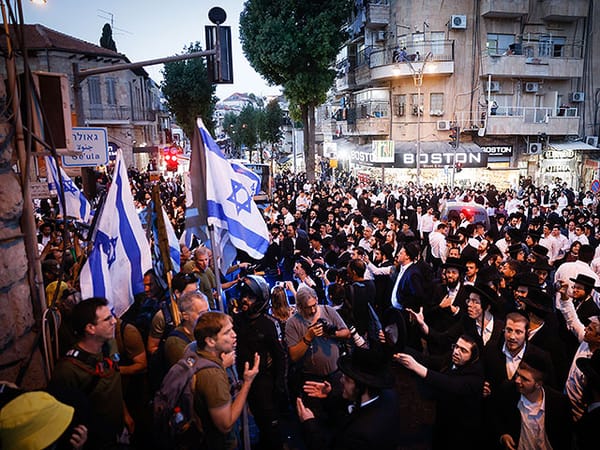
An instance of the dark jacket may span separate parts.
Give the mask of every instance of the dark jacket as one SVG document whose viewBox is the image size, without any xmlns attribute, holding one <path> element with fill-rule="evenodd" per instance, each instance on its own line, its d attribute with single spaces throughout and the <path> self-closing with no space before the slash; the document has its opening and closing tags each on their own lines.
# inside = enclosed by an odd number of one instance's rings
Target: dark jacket
<svg viewBox="0 0 600 450">
<path fill-rule="evenodd" d="M 362 408 L 356 409 L 344 419 L 334 432 L 331 441 L 327 442 L 326 435 L 314 418 L 303 423 L 303 434 L 308 450 L 321 450 L 325 449 L 340 450 L 396 450 L 398 443 L 398 426 L 400 419 L 398 412 L 398 399 L 395 390 L 383 390 L 378 399 Z"/>
<path fill-rule="evenodd" d="M 568 398 L 563 394 L 549 387 L 544 386 L 545 398 L 545 430 L 553 450 L 567 450 L 571 448 L 572 428 L 572 423 Z M 498 407 L 496 413 L 496 432 L 498 441 L 503 434 L 509 434 L 514 440 L 517 446 L 519 441 L 521 426 L 521 418 L 518 406 L 520 395 L 516 389 L 515 385 L 506 387 L 497 403 Z"/>
</svg>

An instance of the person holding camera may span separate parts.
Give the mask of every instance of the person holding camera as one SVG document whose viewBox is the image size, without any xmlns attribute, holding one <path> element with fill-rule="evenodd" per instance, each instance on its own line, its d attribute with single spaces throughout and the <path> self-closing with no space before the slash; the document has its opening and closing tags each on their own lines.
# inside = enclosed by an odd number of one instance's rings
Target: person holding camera
<svg viewBox="0 0 600 450">
<path fill-rule="evenodd" d="M 315 290 L 305 285 L 299 287 L 296 296 L 297 312 L 287 321 L 285 331 L 291 362 L 295 364 L 290 371 L 290 386 L 293 391 L 292 398 L 302 393 L 302 387 L 306 381 L 327 381 L 332 385 L 334 390 L 341 389 L 340 379 L 341 375 L 337 366 L 337 362 L 339 355 L 338 340 L 344 340 L 350 338 L 350 332 L 342 319 L 333 307 L 319 304 Z M 309 406 L 317 415 L 324 410 L 318 399 L 309 399 Z"/>
</svg>

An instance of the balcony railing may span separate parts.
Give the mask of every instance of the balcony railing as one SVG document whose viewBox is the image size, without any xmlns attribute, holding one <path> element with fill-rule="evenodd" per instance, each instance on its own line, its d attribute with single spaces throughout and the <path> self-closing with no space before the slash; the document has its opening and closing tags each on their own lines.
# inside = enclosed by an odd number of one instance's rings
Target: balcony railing
<svg viewBox="0 0 600 450">
<path fill-rule="evenodd" d="M 146 110 L 141 108 L 132 108 L 127 106 L 117 105 L 91 105 L 86 108 L 85 114 L 86 120 L 103 121 L 101 120 L 110 121 L 130 122 L 143 121 L 151 122 L 155 121 L 155 111 Z"/>
<path fill-rule="evenodd" d="M 454 40 L 437 40 L 435 41 L 427 41 L 406 46 L 405 57 L 401 49 L 395 49 L 389 48 L 383 49 L 371 50 L 365 58 L 369 63 L 370 68 L 374 68 L 397 63 L 422 61 L 426 54 L 431 53 L 432 55 L 430 61 L 436 61 L 445 62 L 454 60 Z"/>
<path fill-rule="evenodd" d="M 497 135 L 530 135 L 544 132 L 550 135 L 569 135 L 578 133 L 579 121 L 579 112 L 577 108 L 526 107 L 499 106 L 494 114 L 488 115 L 486 110 L 475 111 L 457 112 L 456 116 L 458 125 L 463 129 L 485 128 L 486 134 Z"/>
</svg>

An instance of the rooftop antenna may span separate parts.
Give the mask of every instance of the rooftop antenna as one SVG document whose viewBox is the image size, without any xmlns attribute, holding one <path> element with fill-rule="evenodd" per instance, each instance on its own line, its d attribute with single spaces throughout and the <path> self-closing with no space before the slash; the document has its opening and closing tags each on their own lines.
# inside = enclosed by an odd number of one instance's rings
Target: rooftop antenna
<svg viewBox="0 0 600 450">
<path fill-rule="evenodd" d="M 101 9 L 96 10 L 101 13 L 103 14 L 98 14 L 98 18 L 99 17 L 105 20 L 109 20 L 110 21 L 110 25 L 113 32 L 113 34 L 133 34 L 129 31 L 124 29 L 116 28 L 114 25 L 114 14 L 108 11 L 103 10 Z"/>
</svg>

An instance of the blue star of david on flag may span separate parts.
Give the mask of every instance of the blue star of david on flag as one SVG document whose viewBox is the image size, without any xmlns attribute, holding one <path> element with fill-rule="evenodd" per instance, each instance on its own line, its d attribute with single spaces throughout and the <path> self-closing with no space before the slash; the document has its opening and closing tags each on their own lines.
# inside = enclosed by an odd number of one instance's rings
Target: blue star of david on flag
<svg viewBox="0 0 600 450">
<path fill-rule="evenodd" d="M 101 231 L 97 231 L 96 240 L 102 251 L 106 256 L 109 269 L 116 260 L 116 249 L 118 237 L 111 238 L 107 235 Z"/>
<path fill-rule="evenodd" d="M 243 210 L 249 213 L 252 213 L 251 206 L 251 198 L 244 186 L 244 185 L 233 179 L 231 179 L 232 191 L 231 195 L 226 199 L 235 205 L 237 214 L 239 215 L 240 211 Z"/>
<path fill-rule="evenodd" d="M 63 188 L 66 193 L 70 193 L 74 194 L 80 192 L 74 184 L 72 180 L 67 180 L 63 179 Z"/>
</svg>

